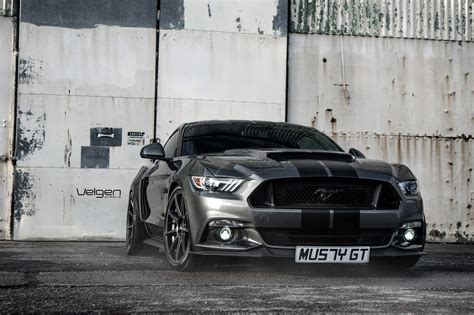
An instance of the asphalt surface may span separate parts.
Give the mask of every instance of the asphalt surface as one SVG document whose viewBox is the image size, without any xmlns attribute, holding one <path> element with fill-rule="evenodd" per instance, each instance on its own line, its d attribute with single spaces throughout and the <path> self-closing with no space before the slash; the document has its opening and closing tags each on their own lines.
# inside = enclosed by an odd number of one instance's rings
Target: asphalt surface
<svg viewBox="0 0 474 315">
<path fill-rule="evenodd" d="M 89 312 L 94 311 L 117 312 L 267 312 L 403 312 L 474 313 L 474 245 L 428 245 L 426 249 L 427 255 L 411 270 L 403 272 L 391 272 L 371 269 L 363 266 L 296 265 L 290 262 L 270 260 L 265 261 L 226 259 L 208 263 L 206 268 L 199 272 L 183 273 L 172 271 L 167 265 L 163 255 L 153 248 L 148 249 L 143 255 L 131 257 L 125 255 L 124 243 L 46 242 L 0 242 L 0 312 Z"/>
</svg>

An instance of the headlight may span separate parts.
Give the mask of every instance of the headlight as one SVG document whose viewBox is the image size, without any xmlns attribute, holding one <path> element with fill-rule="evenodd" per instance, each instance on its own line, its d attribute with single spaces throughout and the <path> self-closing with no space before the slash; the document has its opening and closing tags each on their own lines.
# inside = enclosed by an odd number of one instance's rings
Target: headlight
<svg viewBox="0 0 474 315">
<path fill-rule="evenodd" d="M 231 178 L 216 178 L 212 177 L 192 176 L 191 181 L 195 189 L 203 191 L 207 191 L 230 192 L 235 192 L 241 185 L 244 181 L 243 179 Z"/>
<path fill-rule="evenodd" d="M 419 193 L 417 181 L 406 181 L 398 183 L 399 186 L 405 195 L 411 196 L 416 195 Z"/>
</svg>

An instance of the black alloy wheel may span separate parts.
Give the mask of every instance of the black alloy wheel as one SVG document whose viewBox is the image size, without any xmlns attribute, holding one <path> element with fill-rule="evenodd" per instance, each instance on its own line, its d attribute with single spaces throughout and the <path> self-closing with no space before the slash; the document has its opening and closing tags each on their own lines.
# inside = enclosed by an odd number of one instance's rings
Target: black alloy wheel
<svg viewBox="0 0 474 315">
<path fill-rule="evenodd" d="M 169 201 L 166 213 L 164 233 L 164 244 L 166 257 L 168 262 L 173 269 L 181 271 L 187 271 L 193 269 L 196 265 L 196 257 L 190 253 L 191 242 L 191 238 L 189 226 L 189 217 L 183 192 L 181 188 L 177 187 L 172 193 Z"/>
<path fill-rule="evenodd" d="M 141 251 L 143 246 L 142 241 L 144 240 L 145 232 L 145 228 L 143 223 L 139 221 L 138 212 L 136 208 L 134 202 L 133 195 L 131 192 L 129 199 L 127 211 L 126 230 L 126 238 L 127 254 L 132 255 L 136 254 Z"/>
</svg>

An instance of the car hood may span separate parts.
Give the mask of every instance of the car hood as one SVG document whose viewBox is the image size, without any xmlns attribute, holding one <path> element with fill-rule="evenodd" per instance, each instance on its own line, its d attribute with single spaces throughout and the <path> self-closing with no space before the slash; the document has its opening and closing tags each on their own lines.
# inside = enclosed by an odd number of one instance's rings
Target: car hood
<svg viewBox="0 0 474 315">
<path fill-rule="evenodd" d="M 353 156 L 344 152 L 335 152 L 311 150 L 289 149 L 247 150 L 232 150 L 217 154 L 212 154 L 196 157 L 208 170 L 212 174 L 217 177 L 237 177 L 241 178 L 250 176 L 254 174 L 263 178 L 282 177 L 352 177 L 388 180 L 396 175 L 392 165 L 383 161 L 364 159 L 357 159 Z"/>
</svg>

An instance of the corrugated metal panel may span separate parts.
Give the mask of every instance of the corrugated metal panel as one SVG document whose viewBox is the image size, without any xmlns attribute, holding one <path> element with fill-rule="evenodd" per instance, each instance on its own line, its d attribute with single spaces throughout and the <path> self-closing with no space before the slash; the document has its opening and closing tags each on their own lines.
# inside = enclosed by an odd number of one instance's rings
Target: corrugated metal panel
<svg viewBox="0 0 474 315">
<path fill-rule="evenodd" d="M 291 19 L 290 32 L 301 33 L 336 34 L 367 36 L 422 39 L 464 41 L 474 41 L 473 0 L 291 0 Z"/>
</svg>

